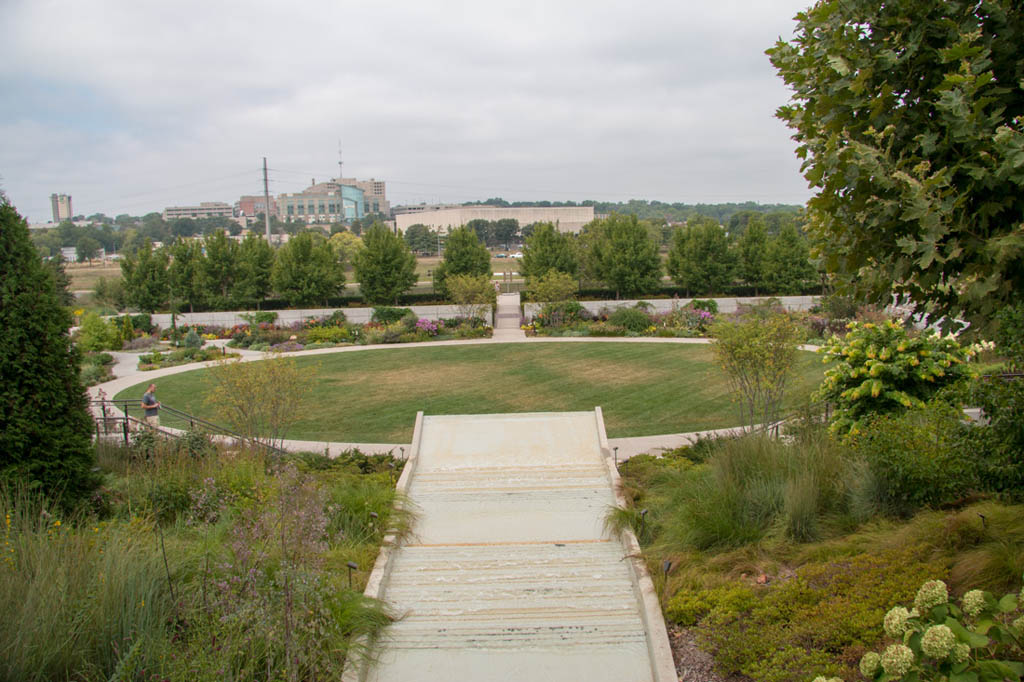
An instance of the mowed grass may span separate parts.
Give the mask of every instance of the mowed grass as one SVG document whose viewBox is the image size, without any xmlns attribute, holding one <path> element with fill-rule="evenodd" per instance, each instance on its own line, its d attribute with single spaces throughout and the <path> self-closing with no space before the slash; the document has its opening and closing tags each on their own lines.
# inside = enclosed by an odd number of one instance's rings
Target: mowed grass
<svg viewBox="0 0 1024 682">
<path fill-rule="evenodd" d="M 419 409 L 429 415 L 580 411 L 602 406 L 609 437 L 623 437 L 709 430 L 737 425 L 737 412 L 723 372 L 714 364 L 711 348 L 705 344 L 591 343 L 496 344 L 434 347 L 407 347 L 299 357 L 298 364 L 317 367 L 311 396 L 299 422 L 289 431 L 288 438 L 323 441 L 397 443 L 410 442 L 416 413 Z M 166 405 L 221 423 L 224 419 L 205 400 L 209 376 L 201 369 L 156 380 L 158 398 Z M 785 406 L 790 410 L 806 400 L 822 379 L 823 365 L 814 353 L 800 353 Z M 118 398 L 140 399 L 149 379 L 118 394 Z"/>
<path fill-rule="evenodd" d="M 71 291 L 82 291 L 94 289 L 100 278 L 104 278 L 114 281 L 119 280 L 121 276 L 121 269 L 119 264 L 103 263 L 95 260 L 93 265 L 85 264 L 65 264 L 65 271 L 69 278 Z"/>
</svg>

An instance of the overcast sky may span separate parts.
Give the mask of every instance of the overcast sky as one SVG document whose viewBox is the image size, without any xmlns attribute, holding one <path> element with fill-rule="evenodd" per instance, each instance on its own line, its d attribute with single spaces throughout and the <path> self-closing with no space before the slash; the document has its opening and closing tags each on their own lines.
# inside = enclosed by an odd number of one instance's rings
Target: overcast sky
<svg viewBox="0 0 1024 682">
<path fill-rule="evenodd" d="M 789 95 L 763 52 L 779 38 L 792 36 L 794 15 L 811 0 L 644 0 L 631 4 L 596 0 L 356 2 L 333 0 L 282 2 L 198 0 L 4 0 L 0 69 L 0 187 L 31 222 L 50 220 L 50 193 L 71 193 L 76 214 L 139 214 L 202 201 L 235 202 L 241 194 L 262 193 L 262 157 L 268 157 L 272 193 L 290 192 L 337 175 L 340 140 L 346 177 L 385 179 L 391 203 L 450 202 L 489 198 L 616 201 L 637 198 L 693 203 L 739 201 L 802 203 L 809 197 L 787 128 L 772 115 Z"/>
</svg>

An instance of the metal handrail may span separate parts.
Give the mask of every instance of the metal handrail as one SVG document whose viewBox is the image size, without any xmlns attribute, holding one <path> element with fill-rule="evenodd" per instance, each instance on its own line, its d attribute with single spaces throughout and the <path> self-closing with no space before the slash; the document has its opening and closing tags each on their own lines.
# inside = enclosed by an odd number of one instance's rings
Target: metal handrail
<svg viewBox="0 0 1024 682">
<path fill-rule="evenodd" d="M 162 413 L 174 416 L 188 423 L 190 429 L 194 429 L 198 426 L 217 435 L 228 437 L 248 444 L 265 448 L 278 454 L 287 454 L 286 450 L 258 440 L 242 435 L 227 428 L 177 409 L 171 406 L 161 404 L 160 409 Z M 137 419 L 129 414 L 129 409 L 136 406 L 141 409 L 140 401 L 132 399 L 91 399 L 90 404 L 99 406 L 102 419 L 108 419 L 106 412 L 106 405 L 112 405 L 121 411 L 122 417 L 114 415 L 115 419 L 124 420 L 124 438 L 128 442 L 128 423 L 133 423 L 144 426 L 170 436 L 179 436 L 173 432 L 153 426 L 142 420 Z"/>
</svg>

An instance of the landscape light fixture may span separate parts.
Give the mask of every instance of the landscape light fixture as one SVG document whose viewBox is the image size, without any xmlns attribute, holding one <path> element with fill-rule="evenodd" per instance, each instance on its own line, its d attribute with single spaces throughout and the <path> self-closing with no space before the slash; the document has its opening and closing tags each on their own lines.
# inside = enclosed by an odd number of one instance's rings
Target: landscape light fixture
<svg viewBox="0 0 1024 682">
<path fill-rule="evenodd" d="M 648 513 L 648 509 L 645 508 L 640 511 L 640 532 L 642 536 L 645 528 L 645 518 Z"/>
<path fill-rule="evenodd" d="M 614 462 L 617 469 L 617 456 L 618 446 L 613 447 L 614 453 Z"/>
<path fill-rule="evenodd" d="M 347 566 L 349 570 L 348 574 L 349 580 L 349 588 L 352 589 L 352 570 L 358 569 L 358 565 L 352 561 L 348 561 Z"/>
<path fill-rule="evenodd" d="M 666 580 L 667 580 L 670 570 L 672 566 L 672 563 L 670 559 L 665 559 L 662 566 Z"/>
</svg>

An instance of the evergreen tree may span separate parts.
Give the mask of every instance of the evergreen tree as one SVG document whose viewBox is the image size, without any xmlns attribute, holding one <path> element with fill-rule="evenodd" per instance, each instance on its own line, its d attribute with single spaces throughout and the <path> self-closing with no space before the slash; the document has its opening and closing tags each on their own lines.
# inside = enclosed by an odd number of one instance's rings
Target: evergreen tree
<svg viewBox="0 0 1024 682">
<path fill-rule="evenodd" d="M 364 248 L 357 252 L 354 258 L 355 272 L 360 284 L 360 289 L 365 300 L 373 304 L 396 304 L 399 296 L 416 284 L 416 260 L 403 239 L 379 223 L 364 231 L 363 238 Z"/>
<path fill-rule="evenodd" d="M 304 231 L 292 237 L 287 244 L 278 251 L 271 275 L 271 283 L 275 291 L 288 300 L 290 305 L 326 304 L 330 297 L 340 294 L 345 281 L 343 269 L 331 246 L 323 236 Z"/>
<path fill-rule="evenodd" d="M 579 268 L 569 235 L 558 232 L 554 225 L 550 223 L 535 224 L 532 234 L 526 241 L 521 266 L 521 270 L 526 277 L 532 279 L 541 277 L 552 270 L 575 276 Z"/>
<path fill-rule="evenodd" d="M 142 311 L 152 313 L 164 306 L 167 301 L 169 291 L 168 274 L 168 257 L 163 249 L 154 251 L 150 240 L 146 239 L 133 256 L 125 256 L 121 261 L 123 286 L 127 302 Z"/>
<path fill-rule="evenodd" d="M 616 297 L 647 293 L 657 289 L 660 283 L 661 263 L 657 245 L 644 225 L 640 224 L 635 215 L 625 216 L 614 214 L 606 219 L 592 224 L 597 231 L 597 237 L 591 248 L 595 275 L 608 287 L 616 292 Z"/>
<path fill-rule="evenodd" d="M 446 278 L 451 275 L 485 275 L 489 278 L 492 274 L 490 263 L 490 254 L 484 245 L 479 240 L 476 233 L 467 227 L 460 227 L 449 233 L 445 247 L 444 258 L 435 271 L 435 286 L 440 294 L 447 296 L 447 290 L 444 283 Z"/>
<path fill-rule="evenodd" d="M 42 265 L 29 237 L 27 223 L 0 194 L 0 376 L 4 377 L 0 385 L 0 481 L 18 482 L 65 505 L 71 505 L 89 493 L 97 483 L 93 474 L 92 423 L 87 411 L 88 403 L 79 375 L 80 355 L 68 336 L 71 319 L 69 312 L 60 304 L 52 274 Z"/>
<path fill-rule="evenodd" d="M 67 274 L 64 267 L 65 261 L 58 249 L 57 255 L 45 262 L 47 267 L 50 269 L 55 282 L 56 290 L 60 304 L 67 307 L 71 307 L 75 302 L 75 296 L 70 290 L 70 279 Z"/>
<path fill-rule="evenodd" d="M 271 278 L 274 261 L 274 251 L 262 236 L 250 232 L 239 246 L 238 255 L 238 270 L 233 284 L 232 297 L 235 301 L 255 304 L 258 308 L 271 291 Z"/>
</svg>

